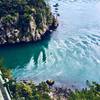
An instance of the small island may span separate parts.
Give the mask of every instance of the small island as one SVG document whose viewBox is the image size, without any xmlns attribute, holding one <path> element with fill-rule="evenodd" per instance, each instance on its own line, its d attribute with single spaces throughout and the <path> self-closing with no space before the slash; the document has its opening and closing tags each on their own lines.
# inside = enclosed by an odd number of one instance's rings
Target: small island
<svg viewBox="0 0 100 100">
<path fill-rule="evenodd" d="M 49 4 L 44 0 L 4 0 L 0 1 L 0 45 L 7 44 L 13 44 L 23 42 L 28 42 L 41 40 L 42 38 L 46 33 L 47 32 L 51 32 L 57 28 L 58 24 L 57 18 L 52 14 Z"/>
</svg>

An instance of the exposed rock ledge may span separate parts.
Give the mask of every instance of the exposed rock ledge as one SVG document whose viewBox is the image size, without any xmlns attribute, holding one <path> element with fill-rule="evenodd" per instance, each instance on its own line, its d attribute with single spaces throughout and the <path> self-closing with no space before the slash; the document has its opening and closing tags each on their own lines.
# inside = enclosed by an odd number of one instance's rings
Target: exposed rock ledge
<svg viewBox="0 0 100 100">
<path fill-rule="evenodd" d="M 0 12 L 1 10 L 0 17 L 0 45 L 7 44 L 11 44 L 23 42 L 37 41 L 42 39 L 42 35 L 43 37 L 47 31 L 53 32 L 52 31 L 57 28 L 58 24 L 58 21 L 56 17 L 52 15 L 50 7 L 45 1 L 45 0 L 13 0 L 9 1 L 11 0 L 6 1 L 4 0 L 0 2 Z"/>
<path fill-rule="evenodd" d="M 53 16 L 53 23 L 47 26 L 48 25 L 43 24 L 43 29 L 36 29 L 36 24 L 33 18 L 31 16 L 30 27 L 29 32 L 28 33 L 24 35 L 20 34 L 20 30 L 12 28 L 5 29 L 8 30 L 6 32 L 1 30 L 2 28 L 2 26 L 0 26 L 0 45 L 7 44 L 11 44 L 23 42 L 28 42 L 41 40 L 43 36 L 44 36 L 46 32 L 50 32 L 50 33 L 54 31 L 58 26 L 58 22 L 57 18 Z M 5 34 L 2 34 L 3 31 Z"/>
</svg>

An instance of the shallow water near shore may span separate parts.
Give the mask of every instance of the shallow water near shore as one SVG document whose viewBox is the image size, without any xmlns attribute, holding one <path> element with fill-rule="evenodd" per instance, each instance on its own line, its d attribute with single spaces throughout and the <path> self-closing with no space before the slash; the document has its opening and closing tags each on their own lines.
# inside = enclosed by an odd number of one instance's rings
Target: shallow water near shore
<svg viewBox="0 0 100 100">
<path fill-rule="evenodd" d="M 19 80 L 25 79 L 28 80 L 30 79 L 36 81 L 34 82 L 39 82 L 43 80 L 51 79 L 56 81 L 56 85 L 61 86 L 65 86 L 75 88 L 80 88 L 85 87 L 85 84 L 86 80 L 93 81 L 100 83 L 100 0 L 50 0 L 50 4 L 52 8 L 53 13 L 59 13 L 60 16 L 58 18 L 59 22 L 59 26 L 56 31 L 55 31 L 49 36 L 45 39 L 40 42 L 34 43 L 25 44 L 5 47 L 0 47 L 0 57 L 3 57 L 5 61 L 4 62 L 6 66 L 13 69 L 13 76 Z M 59 3 L 58 10 L 55 12 L 55 7 L 54 9 L 53 4 L 57 4 L 55 3 Z"/>
</svg>

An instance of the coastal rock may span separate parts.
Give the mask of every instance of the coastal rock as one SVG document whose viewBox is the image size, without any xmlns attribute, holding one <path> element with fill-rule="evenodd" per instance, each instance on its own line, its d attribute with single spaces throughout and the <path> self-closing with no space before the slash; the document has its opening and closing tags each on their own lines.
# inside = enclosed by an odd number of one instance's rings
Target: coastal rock
<svg viewBox="0 0 100 100">
<path fill-rule="evenodd" d="M 21 5 L 20 3 L 17 3 L 18 0 L 14 0 L 16 1 L 16 4 L 19 8 L 18 10 L 16 7 L 14 9 L 15 4 L 14 1 L 11 5 L 11 2 L 8 1 L 8 6 L 9 4 L 13 10 L 14 11 L 6 11 L 6 5 L 8 8 L 7 4 L 5 4 L 5 8 L 1 7 L 1 9 L 3 9 L 5 16 L 2 14 L 0 20 L 0 44 L 12 43 L 15 44 L 13 43 L 25 42 L 36 41 L 41 40 L 43 36 L 44 36 L 47 31 L 51 32 L 57 28 L 58 24 L 58 22 L 57 17 L 53 16 L 51 12 L 50 7 L 44 2 L 46 1 L 37 2 L 36 0 L 35 3 L 32 4 L 30 0 L 28 3 L 25 3 L 24 7 L 20 8 Z M 7 2 L 1 1 L 1 3 L 7 3 Z M 28 2 L 26 0 L 24 1 Z"/>
<path fill-rule="evenodd" d="M 25 36 L 24 35 L 21 39 L 22 42 L 25 42 L 26 40 Z"/>
<path fill-rule="evenodd" d="M 41 38 L 41 35 L 40 35 L 38 30 L 36 30 L 35 41 L 38 40 L 42 39 Z"/>
<path fill-rule="evenodd" d="M 8 32 L 7 35 L 8 38 L 12 37 L 11 32 Z"/>
<path fill-rule="evenodd" d="M 16 28 L 13 32 L 13 35 L 14 33 L 15 37 L 18 37 L 19 36 L 19 32 L 21 32 L 17 29 Z"/>
<path fill-rule="evenodd" d="M 18 39 L 17 37 L 16 42 L 19 43 L 20 41 L 19 37 Z"/>
<path fill-rule="evenodd" d="M 26 42 L 30 42 L 32 40 L 28 37 L 26 37 Z"/>
<path fill-rule="evenodd" d="M 12 39 L 8 39 L 8 43 L 10 43 L 14 44 L 16 41 Z"/>
<path fill-rule="evenodd" d="M 34 18 L 31 16 L 30 27 L 30 31 L 33 38 L 35 37 L 36 25 Z"/>
<path fill-rule="evenodd" d="M 0 39 L 0 44 L 5 44 L 7 42 L 2 36 Z"/>
<path fill-rule="evenodd" d="M 54 16 L 53 19 L 53 24 L 54 28 L 57 28 L 59 24 L 57 17 Z"/>
</svg>

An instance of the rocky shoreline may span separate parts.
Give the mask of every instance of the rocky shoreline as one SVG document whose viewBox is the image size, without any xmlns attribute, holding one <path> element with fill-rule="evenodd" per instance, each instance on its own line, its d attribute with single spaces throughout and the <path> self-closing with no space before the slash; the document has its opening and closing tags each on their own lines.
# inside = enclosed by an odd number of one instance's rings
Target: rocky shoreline
<svg viewBox="0 0 100 100">
<path fill-rule="evenodd" d="M 21 43 L 22 42 L 26 43 L 28 42 L 41 40 L 42 38 L 48 31 L 51 32 L 57 28 L 58 24 L 58 22 L 57 17 L 52 14 L 49 4 L 47 3 L 43 0 L 42 1 L 38 0 L 34 1 L 36 0 L 30 1 L 32 0 L 22 0 L 22 2 L 18 0 L 14 0 L 16 1 L 11 1 L 5 2 L 7 1 L 1 1 L 0 5 L 2 12 L 0 15 L 0 45 L 9 44 Z"/>
<path fill-rule="evenodd" d="M 41 38 L 44 37 L 48 32 L 49 34 L 52 33 L 55 29 L 56 31 L 56 29 L 58 26 L 59 25 L 58 22 L 57 18 L 53 16 L 54 21 L 53 22 L 51 25 L 47 26 L 46 25 L 42 28 L 44 29 L 40 31 L 36 30 L 35 31 L 30 33 L 31 34 L 24 36 L 26 35 L 24 35 L 20 37 L 20 33 L 18 29 L 14 29 L 14 30 L 7 32 L 9 33 L 4 34 L 0 34 L 0 45 L 12 44 L 19 43 L 25 43 L 32 42 L 36 42 L 43 39 Z M 34 28 L 33 26 L 31 29 Z M 32 23 L 31 21 L 30 24 Z"/>
</svg>

